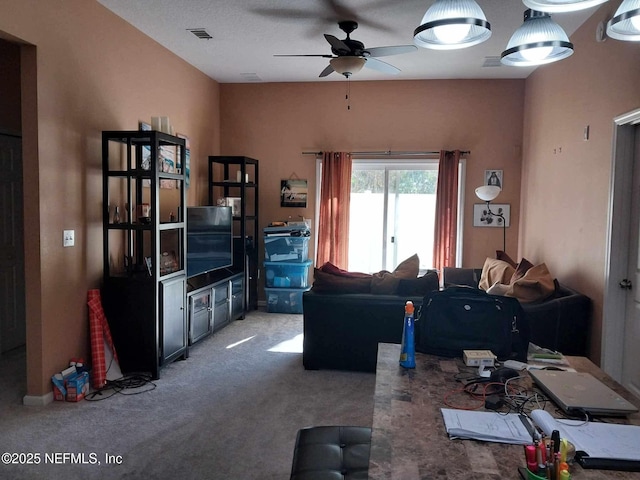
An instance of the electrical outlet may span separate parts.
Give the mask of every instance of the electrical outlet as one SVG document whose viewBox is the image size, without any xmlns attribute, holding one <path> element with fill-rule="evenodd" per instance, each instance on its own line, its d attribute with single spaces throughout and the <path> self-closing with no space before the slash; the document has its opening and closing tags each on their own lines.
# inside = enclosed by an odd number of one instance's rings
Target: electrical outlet
<svg viewBox="0 0 640 480">
<path fill-rule="evenodd" d="M 74 230 L 64 230 L 63 233 L 63 247 L 70 247 L 74 246 Z"/>
</svg>

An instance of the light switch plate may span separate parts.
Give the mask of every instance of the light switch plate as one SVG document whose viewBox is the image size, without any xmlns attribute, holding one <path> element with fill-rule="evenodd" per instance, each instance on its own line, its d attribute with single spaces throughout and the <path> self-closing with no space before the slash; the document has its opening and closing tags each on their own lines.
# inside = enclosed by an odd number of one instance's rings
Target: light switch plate
<svg viewBox="0 0 640 480">
<path fill-rule="evenodd" d="M 63 233 L 63 247 L 70 247 L 74 246 L 75 240 L 74 230 L 64 230 Z"/>
</svg>

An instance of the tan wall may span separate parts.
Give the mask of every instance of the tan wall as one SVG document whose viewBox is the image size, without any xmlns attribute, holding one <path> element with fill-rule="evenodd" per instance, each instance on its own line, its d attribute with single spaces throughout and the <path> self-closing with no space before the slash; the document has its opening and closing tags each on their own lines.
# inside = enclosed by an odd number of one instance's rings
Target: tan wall
<svg viewBox="0 0 640 480">
<path fill-rule="evenodd" d="M 517 245 L 524 81 L 516 80 L 487 81 L 477 80 L 454 80 L 450 81 L 394 81 L 350 82 L 350 111 L 345 100 L 347 82 L 325 82 L 294 84 L 221 84 L 222 154 L 244 155 L 260 159 L 260 228 L 275 220 L 297 219 L 298 215 L 314 217 L 316 182 L 314 157 L 302 155 L 302 151 L 428 151 L 457 148 L 471 151 L 467 163 L 463 265 L 468 266 L 482 266 L 486 257 L 495 255 L 495 250 L 502 247 L 502 229 L 472 227 L 472 205 L 479 202 L 473 190 L 483 183 L 485 169 L 503 169 L 505 189 L 499 198 L 500 203 L 510 203 L 512 207 L 512 225 L 507 232 L 507 251 L 515 253 Z M 306 209 L 281 208 L 279 200 L 280 180 L 293 176 L 309 180 L 309 201 Z M 415 222 L 421 222 L 417 211 Z"/>
<path fill-rule="evenodd" d="M 102 273 L 101 180 L 101 130 L 138 129 L 138 122 L 156 115 L 168 115 L 177 131 L 190 136 L 192 185 L 188 192 L 188 204 L 200 204 L 206 199 L 206 156 L 219 153 L 219 85 L 157 44 L 96 2 L 83 0 L 48 2 L 29 0 L 1 0 L 0 36 L 36 46 L 23 49 L 23 80 L 23 134 L 25 173 L 25 224 L 26 234 L 28 395 L 41 395 L 50 390 L 50 375 L 64 367 L 72 356 L 88 356 L 88 316 L 86 306 L 87 289 L 99 287 Z M 76 229 L 76 247 L 62 248 L 63 229 Z M 29 88 L 38 90 L 24 95 Z"/>
<path fill-rule="evenodd" d="M 600 361 L 607 219 L 610 184 L 613 125 L 614 117 L 640 107 L 640 48 L 637 44 L 609 39 L 602 43 L 596 43 L 595 34 L 598 22 L 610 19 L 620 2 L 611 2 L 598 10 L 571 38 L 576 52 L 568 59 L 540 68 L 527 79 L 526 88 L 520 245 L 519 252 L 534 262 L 546 262 L 551 272 L 564 283 L 588 295 L 593 300 L 594 318 L 591 357 L 596 363 Z M 589 141 L 582 139 L 585 126 L 590 126 Z"/>
</svg>

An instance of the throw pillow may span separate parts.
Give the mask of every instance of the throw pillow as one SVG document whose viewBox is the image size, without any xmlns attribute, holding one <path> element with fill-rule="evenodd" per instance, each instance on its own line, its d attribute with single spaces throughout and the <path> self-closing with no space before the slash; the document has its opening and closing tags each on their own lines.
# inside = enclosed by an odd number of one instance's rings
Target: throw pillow
<svg viewBox="0 0 640 480">
<path fill-rule="evenodd" d="M 520 302 L 529 303 L 543 300 L 555 293 L 555 283 L 545 263 L 543 263 L 530 268 L 523 277 L 517 280 L 511 284 L 506 294 L 508 296 L 516 297 Z"/>
<path fill-rule="evenodd" d="M 396 293 L 401 296 L 416 296 L 423 297 L 435 290 L 439 290 L 439 280 L 437 271 L 429 271 L 422 276 L 414 279 L 400 279 L 399 282 Z"/>
<path fill-rule="evenodd" d="M 393 272 L 383 271 L 373 274 L 371 281 L 371 293 L 376 294 L 387 294 L 391 295 L 396 293 L 398 288 L 400 279 L 415 279 L 419 272 L 419 258 L 417 254 L 414 255 L 400 263 Z"/>
<path fill-rule="evenodd" d="M 481 277 L 478 287 L 479 288 L 486 291 L 496 283 L 508 284 L 515 271 L 514 267 L 505 261 L 487 257 L 483 266 Z"/>
<path fill-rule="evenodd" d="M 496 295 L 505 296 L 509 289 L 509 285 L 502 284 L 502 283 L 497 282 L 489 288 L 486 292 L 491 295 Z"/>
<path fill-rule="evenodd" d="M 314 274 L 313 290 L 320 293 L 369 293 L 371 289 L 371 276 L 361 277 L 352 277 L 328 273 L 316 268 Z"/>
<path fill-rule="evenodd" d="M 517 263 L 505 252 L 501 250 L 496 250 L 496 259 L 500 260 L 505 261 L 515 268 L 517 267 Z"/>
<path fill-rule="evenodd" d="M 522 258 L 515 268 L 515 271 L 509 283 L 512 284 L 516 281 L 523 277 L 529 269 L 533 267 L 534 265 L 526 259 Z"/>
<path fill-rule="evenodd" d="M 372 275 L 364 273 L 358 272 L 350 272 L 342 269 L 338 267 L 330 262 L 327 262 L 319 268 L 324 272 L 329 273 L 346 277 L 365 278 L 370 278 Z"/>
</svg>

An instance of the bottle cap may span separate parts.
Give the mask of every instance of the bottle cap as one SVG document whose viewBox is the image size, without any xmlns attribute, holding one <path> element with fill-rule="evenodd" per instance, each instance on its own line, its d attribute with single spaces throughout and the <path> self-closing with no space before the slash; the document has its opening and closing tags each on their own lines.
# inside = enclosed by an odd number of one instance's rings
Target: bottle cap
<svg viewBox="0 0 640 480">
<path fill-rule="evenodd" d="M 405 305 L 405 313 L 414 313 L 414 306 L 412 302 L 413 301 L 407 301 Z"/>
</svg>

